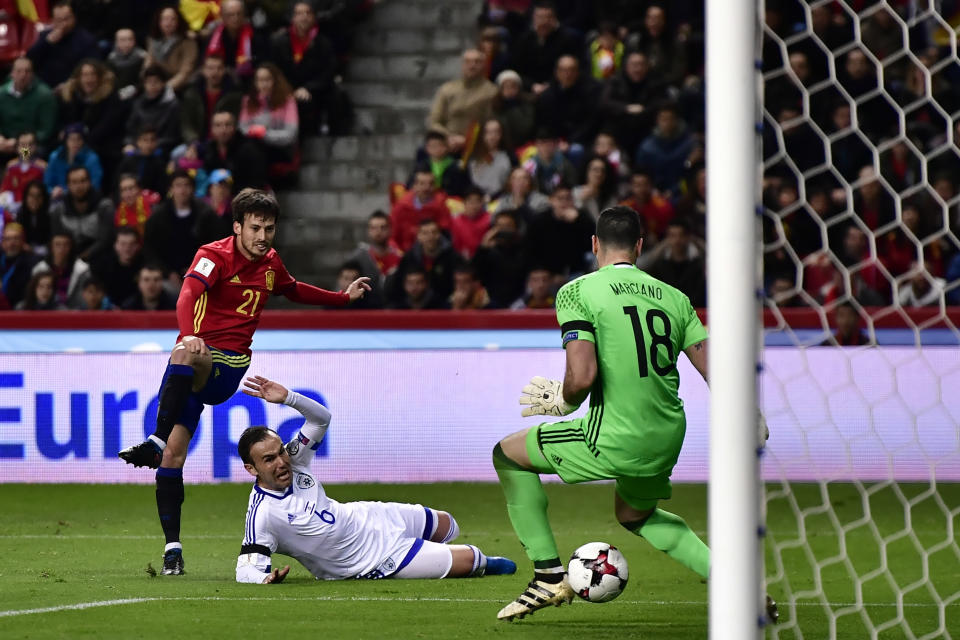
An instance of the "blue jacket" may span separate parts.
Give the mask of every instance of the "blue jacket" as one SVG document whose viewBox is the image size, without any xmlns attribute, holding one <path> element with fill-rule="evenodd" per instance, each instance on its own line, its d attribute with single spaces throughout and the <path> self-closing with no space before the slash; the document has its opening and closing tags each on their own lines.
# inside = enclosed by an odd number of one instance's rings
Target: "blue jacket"
<svg viewBox="0 0 960 640">
<path fill-rule="evenodd" d="M 73 166 L 83 166 L 87 168 L 93 187 L 99 191 L 101 187 L 103 172 L 99 157 L 93 150 L 85 145 L 79 152 L 71 165 L 67 163 L 67 152 L 64 145 L 60 145 L 50 156 L 44 176 L 44 183 L 48 191 L 52 191 L 57 186 L 67 189 L 67 172 Z"/>
<path fill-rule="evenodd" d="M 681 128 L 673 138 L 665 138 L 661 136 L 659 130 L 655 130 L 652 134 L 642 141 L 637 151 L 635 161 L 635 167 L 649 170 L 654 180 L 655 186 L 662 191 L 670 191 L 676 196 L 678 192 L 679 183 L 685 169 L 685 163 L 693 149 L 694 143 L 693 138 L 685 128 Z"/>
</svg>

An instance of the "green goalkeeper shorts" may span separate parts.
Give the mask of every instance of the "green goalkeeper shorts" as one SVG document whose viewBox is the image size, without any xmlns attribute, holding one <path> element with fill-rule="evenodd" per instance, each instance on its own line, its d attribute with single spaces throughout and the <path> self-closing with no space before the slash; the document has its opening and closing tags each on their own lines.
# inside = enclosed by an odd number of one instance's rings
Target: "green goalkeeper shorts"
<svg viewBox="0 0 960 640">
<path fill-rule="evenodd" d="M 555 423 L 544 423 L 530 429 L 526 437 L 526 448 L 531 461 L 538 472 L 558 474 L 565 483 L 572 484 L 590 481 L 612 479 L 616 481 L 616 491 L 627 504 L 639 510 L 653 508 L 658 500 L 669 499 L 672 495 L 672 486 L 670 481 L 671 469 L 659 475 L 646 477 L 634 477 L 629 474 L 629 470 L 617 469 L 598 451 L 588 445 L 583 434 L 583 418 Z"/>
</svg>

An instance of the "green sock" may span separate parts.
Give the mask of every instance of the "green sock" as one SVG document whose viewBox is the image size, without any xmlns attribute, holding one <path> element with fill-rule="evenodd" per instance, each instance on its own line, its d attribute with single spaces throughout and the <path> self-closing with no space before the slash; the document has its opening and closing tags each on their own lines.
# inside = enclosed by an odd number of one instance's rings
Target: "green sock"
<svg viewBox="0 0 960 640">
<path fill-rule="evenodd" d="M 644 522 L 623 523 L 627 529 L 644 538 L 655 548 L 666 553 L 672 558 L 695 572 L 704 578 L 708 578 L 710 565 L 710 550 L 679 516 L 657 508 Z"/>
<path fill-rule="evenodd" d="M 498 443 L 493 452 L 493 463 L 506 499 L 508 514 L 513 527 L 530 560 L 535 564 L 557 559 L 559 554 L 547 517 L 548 498 L 544 490 L 538 473 L 524 469 L 506 456 Z"/>
</svg>

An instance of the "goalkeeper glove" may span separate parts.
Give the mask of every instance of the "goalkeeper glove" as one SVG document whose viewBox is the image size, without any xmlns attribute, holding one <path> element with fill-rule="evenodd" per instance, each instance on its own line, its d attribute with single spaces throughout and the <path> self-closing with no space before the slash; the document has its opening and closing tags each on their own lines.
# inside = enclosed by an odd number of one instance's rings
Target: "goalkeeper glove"
<svg viewBox="0 0 960 640">
<path fill-rule="evenodd" d="M 576 410 L 577 406 L 568 404 L 563 398 L 561 381 L 547 379 L 536 375 L 531 379 L 530 383 L 524 386 L 519 402 L 522 405 L 530 405 L 522 410 L 522 417 L 535 415 L 564 416 Z"/>
</svg>

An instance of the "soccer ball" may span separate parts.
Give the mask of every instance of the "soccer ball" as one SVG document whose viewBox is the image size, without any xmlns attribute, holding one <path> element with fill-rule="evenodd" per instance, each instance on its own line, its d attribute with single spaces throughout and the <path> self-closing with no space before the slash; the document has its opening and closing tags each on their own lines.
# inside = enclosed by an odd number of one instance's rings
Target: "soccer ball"
<svg viewBox="0 0 960 640">
<path fill-rule="evenodd" d="M 595 603 L 607 602 L 614 599 L 621 594 L 627 584 L 629 571 L 626 559 L 616 547 L 604 542 L 591 542 L 581 546 L 572 554 L 568 567 L 568 580 L 571 587 L 582 599 Z"/>
</svg>

